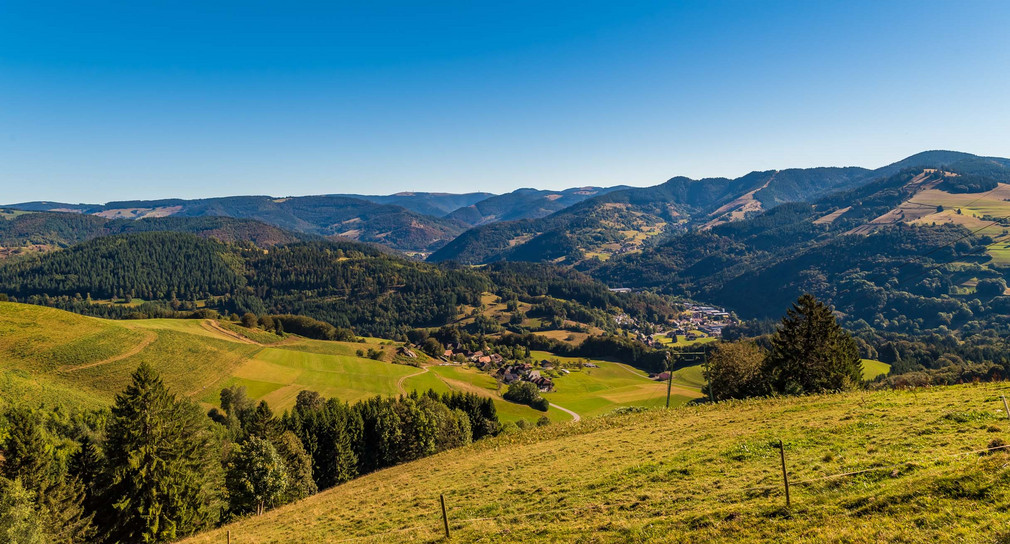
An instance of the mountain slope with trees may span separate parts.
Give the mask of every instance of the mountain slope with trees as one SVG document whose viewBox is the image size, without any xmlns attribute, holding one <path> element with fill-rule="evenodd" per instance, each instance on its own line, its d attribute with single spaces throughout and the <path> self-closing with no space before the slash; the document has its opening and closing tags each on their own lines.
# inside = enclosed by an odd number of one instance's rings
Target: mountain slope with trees
<svg viewBox="0 0 1010 544">
<path fill-rule="evenodd" d="M 230 313 L 281 314 L 307 315 L 367 335 L 398 338 L 414 327 L 439 327 L 457 321 L 461 307 L 479 308 L 486 292 L 504 299 L 536 303 L 548 297 L 563 300 L 612 328 L 612 312 L 618 309 L 636 315 L 669 315 L 676 310 L 658 297 L 612 293 L 602 284 L 576 271 L 525 263 L 505 263 L 481 269 L 424 263 L 388 254 L 370 246 L 349 242 L 316 241 L 274 246 L 269 251 L 177 233 L 151 232 L 101 237 L 58 252 L 7 260 L 0 264 L 0 293 L 18 300 L 108 317 L 126 317 L 142 310 L 123 304 L 92 303 L 89 299 L 116 300 L 135 298 L 164 303 L 167 314 L 179 307 L 194 309 L 198 306 Z"/>
</svg>

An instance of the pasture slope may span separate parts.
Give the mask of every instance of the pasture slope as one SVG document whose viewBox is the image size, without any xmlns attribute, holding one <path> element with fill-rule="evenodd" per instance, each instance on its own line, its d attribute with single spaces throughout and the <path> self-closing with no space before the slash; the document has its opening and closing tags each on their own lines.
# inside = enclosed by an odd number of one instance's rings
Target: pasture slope
<svg viewBox="0 0 1010 544">
<path fill-rule="evenodd" d="M 251 331 L 227 322 L 163 319 L 112 321 L 86 317 L 50 308 L 0 302 L 0 406 L 14 402 L 94 408 L 111 403 L 115 394 L 125 387 L 133 370 L 143 361 L 154 366 L 172 390 L 209 406 L 217 403 L 220 389 L 233 385 L 245 386 L 251 398 L 266 400 L 276 412 L 292 407 L 299 390 L 308 389 L 352 403 L 375 395 L 394 396 L 410 390 L 446 392 L 452 390 L 470 391 L 495 399 L 502 421 L 536 421 L 544 413 L 503 400 L 497 382 L 489 375 L 461 366 L 438 366 L 422 355 L 421 368 L 389 363 L 397 346 L 383 339 L 366 339 L 365 343 L 319 341 L 291 336 L 283 338 L 261 331 Z M 642 376 L 615 370 L 618 363 L 595 361 L 602 367 L 585 373 L 577 372 L 558 379 L 558 392 L 548 395 L 550 400 L 583 416 L 597 415 L 615 407 L 634 404 L 655 405 L 665 393 L 658 384 Z M 384 362 L 357 356 L 359 350 L 382 350 Z M 701 394 L 687 386 L 673 401 L 682 403 Z M 553 421 L 569 421 L 573 417 L 561 410 L 550 410 L 546 415 Z M 575 409 L 564 402 L 575 402 Z"/>
<path fill-rule="evenodd" d="M 496 438 L 361 477 L 300 502 L 184 540 L 185 544 L 219 544 L 230 530 L 233 542 L 245 544 L 352 542 L 435 542 L 443 540 L 439 495 L 445 494 L 453 542 L 901 542 L 1006 542 L 1010 533 L 1010 455 L 1002 445 L 1010 432 L 1000 395 L 1009 392 L 1006 384 L 975 384 L 908 391 L 857 392 L 829 395 L 729 402 L 598 418 L 534 429 Z M 791 488 L 791 507 L 785 507 L 778 442 L 783 440 Z"/>
</svg>

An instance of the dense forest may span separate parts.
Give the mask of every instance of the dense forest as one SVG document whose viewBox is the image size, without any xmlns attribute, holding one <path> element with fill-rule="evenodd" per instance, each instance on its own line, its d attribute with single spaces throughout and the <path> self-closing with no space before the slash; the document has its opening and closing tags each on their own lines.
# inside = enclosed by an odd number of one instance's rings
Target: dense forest
<svg viewBox="0 0 1010 544">
<path fill-rule="evenodd" d="M 604 285 L 574 270 L 529 263 L 500 263 L 480 269 L 450 265 L 433 265 L 393 256 L 361 243 L 318 241 L 281 245 L 265 250 L 243 244 L 230 244 L 181 233 L 153 232 L 101 237 L 57 252 L 0 262 L 0 292 L 15 300 L 54 306 L 92 315 L 123 318 L 157 315 L 178 310 L 214 309 L 224 313 L 289 314 L 306 315 L 358 333 L 386 337 L 400 337 L 411 328 L 445 326 L 458 318 L 461 306 L 480 307 L 483 293 L 493 293 L 502 299 L 534 303 L 543 311 L 558 307 L 568 315 L 583 315 L 593 323 L 613 330 L 611 309 L 658 320 L 677 311 L 666 298 L 647 294 L 614 294 Z"/>
</svg>

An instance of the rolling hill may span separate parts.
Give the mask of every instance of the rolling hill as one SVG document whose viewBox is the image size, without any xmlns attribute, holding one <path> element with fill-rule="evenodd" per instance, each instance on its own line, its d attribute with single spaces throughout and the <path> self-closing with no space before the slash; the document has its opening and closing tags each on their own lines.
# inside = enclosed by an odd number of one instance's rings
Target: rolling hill
<svg viewBox="0 0 1010 544">
<path fill-rule="evenodd" d="M 1004 386 L 989 384 L 906 391 L 861 392 L 781 399 L 739 401 L 601 418 L 499 437 L 370 474 L 296 503 L 184 540 L 186 544 L 221 543 L 229 530 L 233 541 L 261 544 L 354 540 L 364 542 L 434 542 L 443 536 L 439 497 L 444 494 L 453 542 L 529 542 L 533 541 L 662 542 L 816 541 L 821 542 L 993 542 L 1005 538 L 1010 456 L 1002 439 L 1009 426 L 1000 399 Z M 778 444 L 783 440 L 792 506 L 785 505 Z"/>
<path fill-rule="evenodd" d="M 19 210 L 0 210 L 0 257 L 29 253 L 35 253 L 64 248 L 99 237 L 120 234 L 158 231 L 188 233 L 225 242 L 248 242 L 263 248 L 310 239 L 312 236 L 292 232 L 253 220 L 212 217 L 187 218 L 179 217 L 151 218 L 136 220 L 112 220 L 101 217 L 76 213 L 26 212 Z"/>
<path fill-rule="evenodd" d="M 576 271 L 525 263 L 506 263 L 481 269 L 429 264 L 385 253 L 371 246 L 349 242 L 312 241 L 274 246 L 268 250 L 205 239 L 187 233 L 147 232 L 98 237 L 57 252 L 0 261 L 0 293 L 18 299 L 104 317 L 170 316 L 174 310 L 214 309 L 224 313 L 303 314 L 363 334 L 402 339 L 410 329 L 438 327 L 458 322 L 461 312 L 479 308 L 486 293 L 523 303 L 549 321 L 557 313 L 580 315 L 588 325 L 614 330 L 614 312 L 663 316 L 675 311 L 667 300 L 611 293 L 604 284 Z M 492 334 L 505 329 L 501 323 L 485 321 L 472 325 L 473 333 Z M 150 305 L 139 308 L 126 299 L 142 299 Z"/>
<path fill-rule="evenodd" d="M 265 400 L 277 411 L 291 408 L 300 390 L 310 390 L 351 403 L 378 395 L 396 396 L 415 390 L 444 392 L 452 390 L 471 392 L 494 399 L 502 421 L 536 421 L 543 413 L 502 399 L 497 382 L 490 375 L 464 365 L 442 365 L 420 353 L 418 360 L 408 361 L 396 356 L 398 344 L 380 339 L 364 339 L 360 342 L 323 341 L 288 335 L 283 337 L 211 319 L 145 319 L 122 321 L 103 320 L 37 306 L 0 302 L 0 407 L 29 400 L 40 405 L 88 408 L 108 405 L 140 363 L 151 363 L 174 391 L 206 405 L 216 405 L 221 388 L 237 385 L 245 387 L 251 399 Z M 577 371 L 556 380 L 557 391 L 547 395 L 551 403 L 571 404 L 580 416 L 592 417 L 622 406 L 655 406 L 665 401 L 666 386 L 618 362 L 592 359 L 598 368 Z M 673 404 L 680 404 L 701 395 L 697 383 L 677 378 Z M 554 421 L 568 421 L 572 416 L 559 408 L 546 414 Z M 377 360 L 361 354 L 367 350 L 378 352 Z M 536 355 L 546 358 L 554 355 L 544 352 Z"/>
</svg>

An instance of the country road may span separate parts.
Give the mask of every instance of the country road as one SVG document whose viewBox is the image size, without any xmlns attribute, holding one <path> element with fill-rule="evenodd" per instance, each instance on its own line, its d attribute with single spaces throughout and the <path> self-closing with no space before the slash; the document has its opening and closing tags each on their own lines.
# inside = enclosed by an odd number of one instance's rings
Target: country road
<svg viewBox="0 0 1010 544">
<path fill-rule="evenodd" d="M 571 415 L 573 419 L 572 422 L 577 422 L 581 420 L 581 416 L 573 411 L 570 410 L 553 403 L 549 403 L 550 406 Z"/>
<path fill-rule="evenodd" d="M 440 380 L 452 389 L 465 391 L 474 393 L 478 395 L 501 401 L 506 402 L 501 396 L 496 394 L 491 391 L 469 383 L 457 380 L 446 378 L 436 373 Z M 572 422 L 577 422 L 581 420 L 581 416 L 573 411 L 552 403 L 549 405 L 572 416 Z"/>
<path fill-rule="evenodd" d="M 398 389 L 403 396 L 408 394 L 404 386 L 404 382 L 409 378 L 421 375 L 429 371 L 428 367 L 422 367 L 422 371 L 403 376 L 398 380 L 396 385 Z"/>
</svg>

